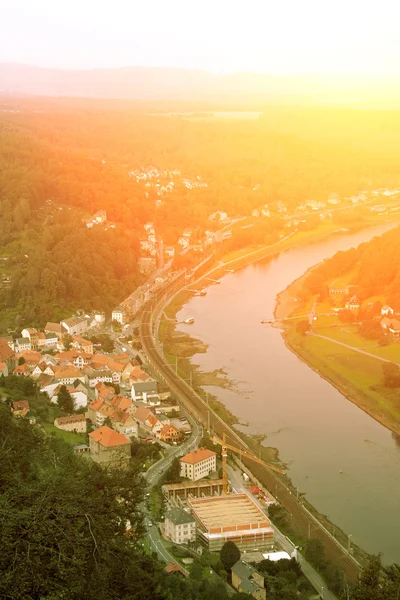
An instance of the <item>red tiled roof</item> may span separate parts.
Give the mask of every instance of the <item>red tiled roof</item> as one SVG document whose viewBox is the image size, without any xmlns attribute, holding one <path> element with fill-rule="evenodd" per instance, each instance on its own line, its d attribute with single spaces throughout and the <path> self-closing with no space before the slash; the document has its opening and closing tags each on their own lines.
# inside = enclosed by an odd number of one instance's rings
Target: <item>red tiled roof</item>
<svg viewBox="0 0 400 600">
<path fill-rule="evenodd" d="M 12 358 L 14 356 L 14 352 L 10 347 L 7 342 L 3 339 L 0 339 L 0 359 L 4 361 L 5 360 Z"/>
<path fill-rule="evenodd" d="M 17 401 L 13 402 L 12 406 L 14 411 L 19 411 L 24 409 L 28 409 L 28 411 L 30 410 L 30 406 L 28 401 L 27 400 L 23 400 L 21 401 Z"/>
<path fill-rule="evenodd" d="M 152 411 L 148 408 L 143 406 L 139 406 L 136 410 L 134 414 L 134 418 L 144 423 L 152 413 Z"/>
<path fill-rule="evenodd" d="M 96 442 L 107 448 L 127 445 L 131 443 L 129 439 L 123 434 L 117 432 L 107 426 L 102 426 L 102 427 L 90 433 L 89 436 Z"/>
<path fill-rule="evenodd" d="M 205 448 L 201 448 L 187 454 L 180 459 L 181 462 L 192 464 L 196 464 L 213 456 L 216 456 L 216 452 L 210 450 Z"/>
<path fill-rule="evenodd" d="M 160 432 L 160 436 L 169 435 L 174 435 L 179 434 L 179 430 L 175 427 L 172 425 L 165 424 L 161 430 Z"/>
</svg>

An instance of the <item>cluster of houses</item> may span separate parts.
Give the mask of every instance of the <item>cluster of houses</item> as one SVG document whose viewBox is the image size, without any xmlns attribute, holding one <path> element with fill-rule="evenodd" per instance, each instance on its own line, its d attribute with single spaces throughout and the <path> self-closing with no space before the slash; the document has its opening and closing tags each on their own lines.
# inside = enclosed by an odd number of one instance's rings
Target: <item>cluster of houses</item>
<svg viewBox="0 0 400 600">
<path fill-rule="evenodd" d="M 90 219 L 84 221 L 87 228 L 91 228 L 97 225 L 103 225 L 105 230 L 110 229 L 116 229 L 116 224 L 112 222 L 107 221 L 107 216 L 106 211 L 102 210 L 98 210 Z"/>
<path fill-rule="evenodd" d="M 54 426 L 67 432 L 86 433 L 88 422 L 96 429 L 89 436 L 90 447 L 81 446 L 77 451 L 90 451 L 93 459 L 103 463 L 114 459 L 116 455 L 129 458 L 131 439 L 136 438 L 148 438 L 167 443 L 177 444 L 192 431 L 185 418 L 176 418 L 179 407 L 170 401 L 170 391 L 161 386 L 144 370 L 136 359 L 132 359 L 127 353 L 115 354 L 94 353 L 92 343 L 77 336 L 72 336 L 75 348 L 54 353 L 39 352 L 39 331 L 27 328 L 26 337 L 30 344 L 26 349 L 16 351 L 15 346 L 9 338 L 0 338 L 0 375 L 14 374 L 35 379 L 41 392 L 46 392 L 52 403 L 57 403 L 61 389 L 64 385 L 73 400 L 75 410 L 84 409 L 86 413 L 68 415 L 55 419 Z M 46 324 L 49 329 L 57 327 L 57 340 L 62 338 L 60 327 L 66 326 L 68 332 L 82 332 L 84 326 L 81 317 L 57 324 Z M 22 401 L 27 404 L 19 408 L 27 409 L 15 415 L 24 417 L 31 414 L 27 401 Z M 130 392 L 116 393 L 113 383 Z"/>
<path fill-rule="evenodd" d="M 16 354 L 27 351 L 65 350 L 65 334 L 72 337 L 71 348 L 82 350 L 86 352 L 93 352 L 93 347 L 91 342 L 80 337 L 86 333 L 89 328 L 99 327 L 105 320 L 105 313 L 99 311 L 89 315 L 72 317 L 57 323 L 48 322 L 42 332 L 34 328 L 24 328 L 21 332 L 21 337 L 15 340 L 10 336 L 5 336 L 2 338 Z"/>
<path fill-rule="evenodd" d="M 394 310 L 390 306 L 386 305 L 382 307 L 381 312 L 382 318 L 381 322 L 381 326 L 384 331 L 389 333 L 396 337 L 400 336 L 400 321 L 394 317 Z"/>
</svg>

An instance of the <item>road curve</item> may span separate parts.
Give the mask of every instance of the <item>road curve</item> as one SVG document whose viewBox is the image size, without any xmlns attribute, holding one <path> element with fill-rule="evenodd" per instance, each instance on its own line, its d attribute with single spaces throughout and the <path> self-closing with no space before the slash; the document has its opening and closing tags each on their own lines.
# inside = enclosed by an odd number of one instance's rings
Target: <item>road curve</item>
<svg viewBox="0 0 400 600">
<path fill-rule="evenodd" d="M 211 429 L 220 437 L 225 433 L 228 443 L 248 448 L 235 431 L 211 410 L 203 399 L 183 380 L 176 374 L 170 365 L 165 363 L 157 348 L 153 335 L 153 319 L 162 306 L 166 304 L 168 299 L 186 284 L 183 272 L 155 295 L 142 312 L 139 328 L 141 343 L 149 362 L 160 378 L 165 382 L 180 401 L 203 425 L 207 426 L 209 410 L 210 416 Z M 275 497 L 291 516 L 293 522 L 306 538 L 311 531 L 312 537 L 322 541 L 327 558 L 341 568 L 349 581 L 355 582 L 360 574 L 361 568 L 358 563 L 297 499 L 288 489 L 281 479 L 266 467 L 257 464 L 243 457 L 243 462 L 264 487 Z"/>
</svg>

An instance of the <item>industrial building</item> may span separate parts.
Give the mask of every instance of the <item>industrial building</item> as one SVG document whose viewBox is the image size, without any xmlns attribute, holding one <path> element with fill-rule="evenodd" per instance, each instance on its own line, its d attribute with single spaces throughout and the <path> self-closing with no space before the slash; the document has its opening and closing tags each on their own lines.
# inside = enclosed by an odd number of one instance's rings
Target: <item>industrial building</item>
<svg viewBox="0 0 400 600">
<path fill-rule="evenodd" d="M 270 522 L 266 516 L 251 499 L 247 494 L 233 494 L 214 497 L 194 498 L 189 498 L 188 503 L 196 520 L 198 537 L 211 551 L 219 551 L 226 541 L 232 541 L 242 550 L 264 550 L 271 549 L 274 543 L 273 532 Z"/>
</svg>

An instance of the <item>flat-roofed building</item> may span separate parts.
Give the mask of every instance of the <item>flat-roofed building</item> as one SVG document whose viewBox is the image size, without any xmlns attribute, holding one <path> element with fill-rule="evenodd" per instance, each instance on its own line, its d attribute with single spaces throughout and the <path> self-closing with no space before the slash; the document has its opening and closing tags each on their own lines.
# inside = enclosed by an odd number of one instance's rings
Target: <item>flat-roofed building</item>
<svg viewBox="0 0 400 600">
<path fill-rule="evenodd" d="M 201 448 L 192 452 L 191 452 L 180 458 L 180 476 L 188 478 L 192 481 L 196 481 L 207 476 L 211 473 L 216 471 L 216 453 L 206 448 Z"/>
<path fill-rule="evenodd" d="M 274 538 L 269 519 L 252 500 L 247 494 L 233 494 L 214 497 L 189 498 L 188 503 L 197 522 L 197 534 L 200 540 L 207 546 L 210 551 L 219 551 L 225 542 L 232 541 L 242 550 L 268 550 L 273 546 Z"/>
</svg>

